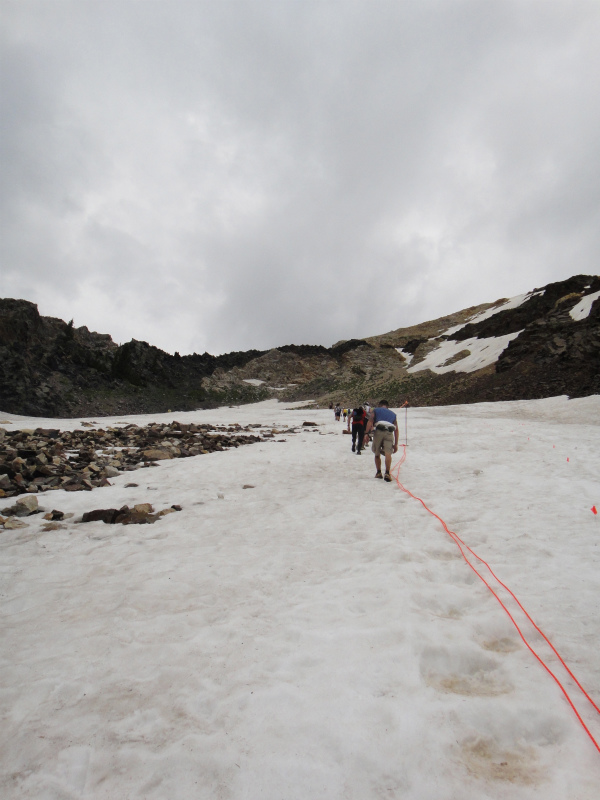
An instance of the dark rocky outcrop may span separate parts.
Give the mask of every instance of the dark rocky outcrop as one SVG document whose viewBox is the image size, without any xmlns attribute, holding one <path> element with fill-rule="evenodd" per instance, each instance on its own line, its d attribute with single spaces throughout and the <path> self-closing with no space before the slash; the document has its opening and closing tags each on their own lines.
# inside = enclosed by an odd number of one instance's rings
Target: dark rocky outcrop
<svg viewBox="0 0 600 800">
<path fill-rule="evenodd" d="M 529 298 L 521 305 L 515 308 L 497 312 L 488 319 L 475 324 L 468 324 L 451 336 L 453 340 L 462 341 L 468 338 L 483 338 L 496 337 L 520 331 L 543 319 L 561 319 L 569 326 L 573 321 L 568 315 L 568 311 L 580 300 L 584 293 L 589 294 L 600 290 L 600 278 L 580 275 L 567 280 L 550 284 L 542 289 L 535 289 Z"/>
<path fill-rule="evenodd" d="M 214 356 L 207 353 L 185 356 L 171 355 L 142 341 L 133 340 L 119 347 L 109 335 L 90 332 L 85 326 L 77 328 L 59 319 L 40 316 L 36 305 L 24 300 L 0 299 L 0 409 L 6 412 L 39 416 L 80 416 L 101 414 L 150 413 L 218 406 L 224 400 L 220 395 L 212 396 L 203 385 L 203 379 L 218 369 L 228 370 L 243 366 L 263 352 L 254 350 Z M 262 393 L 254 387 L 248 386 L 239 391 L 239 402 L 261 399 Z"/>
</svg>

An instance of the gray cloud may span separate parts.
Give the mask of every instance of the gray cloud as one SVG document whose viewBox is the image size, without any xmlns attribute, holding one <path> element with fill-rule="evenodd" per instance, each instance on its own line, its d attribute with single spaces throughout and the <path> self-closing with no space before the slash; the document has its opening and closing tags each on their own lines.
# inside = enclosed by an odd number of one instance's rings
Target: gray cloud
<svg viewBox="0 0 600 800">
<path fill-rule="evenodd" d="M 2 294 L 34 300 L 42 313 L 69 318 L 124 341 L 136 336 L 169 350 L 218 352 L 289 343 L 324 343 L 383 332 L 582 272 L 597 272 L 599 245 L 599 61 L 600 7 L 594 2 L 475 2 L 258 2 L 39 2 L 3 0 L 2 223 Z"/>
</svg>

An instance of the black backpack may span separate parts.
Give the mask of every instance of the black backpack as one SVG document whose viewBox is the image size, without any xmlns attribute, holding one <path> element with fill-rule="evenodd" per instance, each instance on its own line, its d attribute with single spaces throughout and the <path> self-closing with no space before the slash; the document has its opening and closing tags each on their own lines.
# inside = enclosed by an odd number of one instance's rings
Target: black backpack
<svg viewBox="0 0 600 800">
<path fill-rule="evenodd" d="M 366 414 L 363 408 L 359 407 L 360 408 L 355 408 L 352 412 L 352 424 L 364 424 L 365 418 L 366 418 Z"/>
</svg>

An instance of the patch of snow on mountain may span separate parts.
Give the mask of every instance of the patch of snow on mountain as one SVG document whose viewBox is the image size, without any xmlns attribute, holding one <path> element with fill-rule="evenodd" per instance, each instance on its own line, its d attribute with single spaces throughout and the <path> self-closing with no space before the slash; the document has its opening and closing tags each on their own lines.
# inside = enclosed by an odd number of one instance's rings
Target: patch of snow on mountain
<svg viewBox="0 0 600 800">
<path fill-rule="evenodd" d="M 502 305 L 491 308 L 474 316 L 466 322 L 452 327 L 445 331 L 441 335 L 449 336 L 461 329 L 467 324 L 476 324 L 490 318 L 499 312 L 519 307 L 521 305 L 532 297 L 544 294 L 545 289 L 537 292 L 531 292 L 515 296 Z"/>
<path fill-rule="evenodd" d="M 504 336 L 479 339 L 471 338 L 458 342 L 450 340 L 442 342 L 436 349 L 429 353 L 423 361 L 406 370 L 411 373 L 427 369 L 439 374 L 452 371 L 457 372 L 472 372 L 487 366 L 497 361 L 500 355 L 507 346 L 509 342 L 516 338 L 522 331 L 518 331 Z M 469 355 L 451 364 L 446 363 L 463 350 L 470 351 Z"/>
<path fill-rule="evenodd" d="M 406 362 L 404 366 L 408 366 L 411 362 L 414 357 L 414 355 L 408 352 L 404 352 L 402 348 L 395 348 L 398 353 L 404 357 Z"/>
<path fill-rule="evenodd" d="M 266 382 L 265 381 L 258 379 L 243 379 L 243 383 L 244 382 L 248 383 L 254 386 L 259 386 Z"/>
<path fill-rule="evenodd" d="M 575 321 L 579 321 L 588 317 L 590 313 L 593 304 L 600 296 L 600 291 L 589 294 L 582 298 L 581 301 L 570 310 L 570 315 Z"/>
</svg>

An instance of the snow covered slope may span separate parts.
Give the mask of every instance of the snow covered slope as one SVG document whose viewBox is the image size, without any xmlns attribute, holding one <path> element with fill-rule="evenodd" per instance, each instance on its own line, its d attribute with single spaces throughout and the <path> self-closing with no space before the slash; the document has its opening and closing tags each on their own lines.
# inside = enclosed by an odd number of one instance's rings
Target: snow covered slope
<svg viewBox="0 0 600 800">
<path fill-rule="evenodd" d="M 399 798 L 413 800 L 596 800 L 600 783 L 600 756 L 552 679 L 527 650 L 497 602 L 469 568 L 439 523 L 395 485 L 373 480 L 372 454 L 354 455 L 331 411 L 293 409 L 271 400 L 257 405 L 178 414 L 180 422 L 261 423 L 282 431 L 310 419 L 319 425 L 236 450 L 171 462 L 117 477 L 113 486 L 88 493 L 49 492 L 39 497 L 41 506 L 73 513 L 134 503 L 181 504 L 184 510 L 148 526 L 67 523 L 64 529 L 43 533 L 40 516 L 27 518 L 29 528 L 2 532 L 2 797 L 11 800 L 49 798 L 179 800 L 278 800 Z M 422 499 L 488 563 L 517 596 L 565 658 L 596 702 L 600 699 L 598 663 L 600 574 L 600 517 L 590 510 L 600 506 L 600 398 L 553 399 L 408 410 L 408 456 L 399 473 L 403 484 Z M 583 720 L 600 739 L 600 717 L 578 699 Z M 51 423 L 0 415 L 0 425 L 30 427 Z M 173 415 L 130 418 L 138 423 L 173 419 Z M 79 427 L 79 421 L 52 422 L 52 427 Z"/>
</svg>

